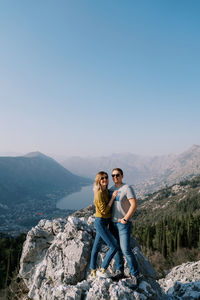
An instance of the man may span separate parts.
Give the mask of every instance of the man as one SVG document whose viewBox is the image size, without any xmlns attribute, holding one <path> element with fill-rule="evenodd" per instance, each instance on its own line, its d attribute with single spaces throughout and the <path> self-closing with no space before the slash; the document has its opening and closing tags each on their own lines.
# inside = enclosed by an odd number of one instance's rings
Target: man
<svg viewBox="0 0 200 300">
<path fill-rule="evenodd" d="M 139 275 L 138 266 L 135 256 L 132 251 L 130 243 L 132 228 L 132 218 L 137 206 L 136 198 L 135 193 L 132 187 L 127 185 L 122 182 L 123 178 L 123 171 L 119 168 L 115 168 L 112 172 L 112 177 L 115 185 L 110 188 L 111 195 L 115 190 L 118 190 L 118 193 L 114 201 L 112 208 L 112 222 L 110 228 L 110 230 L 117 240 L 119 241 L 121 250 L 117 252 L 115 256 L 116 276 L 119 279 L 123 277 L 124 273 L 124 266 L 123 255 L 124 255 L 128 265 L 130 271 L 130 275 L 133 281 L 133 284 L 137 286 L 138 282 Z"/>
</svg>

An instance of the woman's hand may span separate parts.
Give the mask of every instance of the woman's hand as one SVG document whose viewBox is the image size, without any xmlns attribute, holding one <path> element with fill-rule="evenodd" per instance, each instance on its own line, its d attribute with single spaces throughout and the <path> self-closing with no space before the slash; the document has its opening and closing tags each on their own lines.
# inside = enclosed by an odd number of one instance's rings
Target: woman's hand
<svg viewBox="0 0 200 300">
<path fill-rule="evenodd" d="M 115 190 L 113 193 L 111 198 L 108 204 L 110 207 L 111 207 L 114 201 L 114 200 L 116 197 L 118 193 L 118 190 Z"/>
<path fill-rule="evenodd" d="M 111 198 L 113 201 L 116 197 L 118 193 L 118 190 L 115 190 L 112 195 L 112 198 Z"/>
</svg>

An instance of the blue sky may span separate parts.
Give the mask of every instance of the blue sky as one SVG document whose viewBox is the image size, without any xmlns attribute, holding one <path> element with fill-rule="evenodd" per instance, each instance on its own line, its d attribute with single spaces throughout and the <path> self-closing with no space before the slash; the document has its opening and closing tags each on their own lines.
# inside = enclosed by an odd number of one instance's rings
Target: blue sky
<svg viewBox="0 0 200 300">
<path fill-rule="evenodd" d="M 25 153 L 37 150 L 51 156 L 96 156 L 122 152 L 129 152 L 145 155 L 157 155 L 182 152 L 194 144 L 200 145 L 200 120 L 199 116 L 200 106 L 200 31 L 200 2 L 179 0 L 157 1 L 150 0 L 138 1 L 91 0 L 27 1 L 0 1 L 0 81 L 1 85 L 0 92 L 1 109 L 0 114 L 0 138 L 1 142 L 0 153 Z"/>
</svg>

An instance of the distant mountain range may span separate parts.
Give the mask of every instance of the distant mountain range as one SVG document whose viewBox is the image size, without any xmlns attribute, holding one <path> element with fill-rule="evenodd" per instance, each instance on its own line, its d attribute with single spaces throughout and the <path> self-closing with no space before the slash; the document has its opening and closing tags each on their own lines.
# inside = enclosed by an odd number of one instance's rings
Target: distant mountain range
<svg viewBox="0 0 200 300">
<path fill-rule="evenodd" d="M 113 168 L 118 167 L 122 168 L 124 171 L 124 181 L 135 186 L 136 189 L 140 197 L 147 193 L 153 192 L 161 188 L 166 185 L 170 185 L 193 176 L 200 174 L 200 145 L 193 145 L 190 149 L 178 155 L 172 154 L 160 156 L 154 156 L 150 157 L 137 155 L 129 153 L 123 154 L 113 154 L 109 156 L 101 157 L 89 157 L 85 158 L 81 157 L 71 157 L 60 163 L 74 173 L 83 176 L 87 176 L 94 179 L 96 173 L 100 170 L 105 170 L 110 174 Z"/>
<path fill-rule="evenodd" d="M 24 156 L 12 157 L 0 157 L 0 205 L 2 208 L 5 204 L 8 207 L 21 203 L 31 198 L 37 199 L 41 199 L 47 194 L 51 194 L 77 191 L 80 187 L 91 183 L 90 179 L 75 175 L 62 166 L 53 159 L 39 152 L 33 152 Z"/>
</svg>

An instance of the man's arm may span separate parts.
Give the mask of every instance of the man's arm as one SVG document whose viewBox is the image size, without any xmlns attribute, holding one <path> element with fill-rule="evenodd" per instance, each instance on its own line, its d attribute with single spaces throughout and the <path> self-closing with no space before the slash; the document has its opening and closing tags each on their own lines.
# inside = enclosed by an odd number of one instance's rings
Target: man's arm
<svg viewBox="0 0 200 300">
<path fill-rule="evenodd" d="M 126 221 L 127 221 L 131 218 L 137 208 L 137 203 L 136 198 L 129 198 L 131 199 L 127 199 L 129 200 L 130 206 L 128 211 L 125 216 L 121 219 L 118 219 L 118 222 L 122 222 L 120 223 L 125 224 L 127 223 Z M 127 220 L 125 221 L 124 220 L 124 219 Z"/>
</svg>

